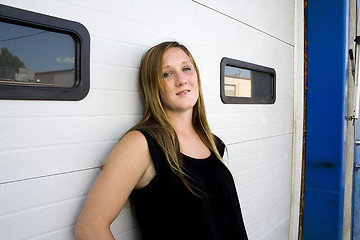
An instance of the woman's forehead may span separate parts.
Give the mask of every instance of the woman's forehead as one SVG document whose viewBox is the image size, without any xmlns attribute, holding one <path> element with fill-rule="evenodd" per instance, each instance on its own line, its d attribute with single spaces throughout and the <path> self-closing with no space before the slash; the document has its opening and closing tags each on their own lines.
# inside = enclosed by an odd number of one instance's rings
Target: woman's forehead
<svg viewBox="0 0 360 240">
<path fill-rule="evenodd" d="M 192 65 L 192 62 L 190 58 L 186 52 L 180 48 L 179 48 L 176 47 L 168 49 L 163 55 L 162 60 L 162 68 L 165 68 L 173 64 L 186 64 L 191 63 Z"/>
</svg>

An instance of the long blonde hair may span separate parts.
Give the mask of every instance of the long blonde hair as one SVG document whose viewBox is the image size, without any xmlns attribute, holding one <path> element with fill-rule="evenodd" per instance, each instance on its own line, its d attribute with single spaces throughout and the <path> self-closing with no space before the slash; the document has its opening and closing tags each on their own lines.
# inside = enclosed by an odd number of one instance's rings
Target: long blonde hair
<svg viewBox="0 0 360 240">
<path fill-rule="evenodd" d="M 198 79 L 199 97 L 193 109 L 192 122 L 194 128 L 197 133 L 206 146 L 222 161 L 221 157 L 215 143 L 214 136 L 210 130 L 206 116 L 203 96 L 201 86 L 199 72 L 193 57 L 187 48 L 183 45 L 174 41 L 172 42 L 164 42 L 150 48 L 142 58 L 140 66 L 140 91 L 144 106 L 143 115 L 141 121 L 130 130 L 144 130 L 150 134 L 157 142 L 160 146 L 172 171 L 179 177 L 184 184 L 193 194 L 198 195 L 194 191 L 194 187 L 186 180 L 182 165 L 182 156 L 177 136 L 175 130 L 166 113 L 160 96 L 160 90 L 164 88 L 164 81 L 162 71 L 162 59 L 165 52 L 171 48 L 180 48 L 188 55 L 195 69 Z"/>
</svg>

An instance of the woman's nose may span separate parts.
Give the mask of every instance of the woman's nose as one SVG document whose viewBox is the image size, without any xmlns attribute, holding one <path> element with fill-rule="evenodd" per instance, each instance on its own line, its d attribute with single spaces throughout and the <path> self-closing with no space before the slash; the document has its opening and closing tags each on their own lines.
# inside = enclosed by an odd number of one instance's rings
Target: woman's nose
<svg viewBox="0 0 360 240">
<path fill-rule="evenodd" d="M 176 84 L 177 86 L 181 86 L 187 84 L 187 80 L 186 76 L 183 72 L 179 72 L 177 75 L 176 80 Z"/>
</svg>

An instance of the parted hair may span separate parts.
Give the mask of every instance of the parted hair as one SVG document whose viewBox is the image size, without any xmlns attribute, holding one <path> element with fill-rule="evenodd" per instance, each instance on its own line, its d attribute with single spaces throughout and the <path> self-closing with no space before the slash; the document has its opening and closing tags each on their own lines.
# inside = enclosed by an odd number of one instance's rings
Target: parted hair
<svg viewBox="0 0 360 240">
<path fill-rule="evenodd" d="M 163 103 L 160 96 L 160 91 L 164 89 L 164 80 L 162 70 L 162 61 L 164 53 L 171 48 L 180 48 L 188 55 L 196 71 L 198 82 L 199 96 L 197 101 L 193 108 L 192 123 L 195 130 L 206 146 L 221 160 L 222 159 L 216 146 L 214 136 L 210 130 L 206 116 L 203 96 L 201 87 L 199 71 L 193 57 L 188 49 L 183 45 L 175 41 L 168 41 L 159 44 L 150 48 L 142 58 L 140 66 L 139 77 L 140 92 L 144 104 L 143 115 L 141 121 L 128 131 L 137 130 L 143 130 L 147 132 L 157 141 L 163 152 L 170 168 L 181 180 L 184 184 L 193 194 L 198 195 L 193 187 L 186 178 L 186 174 L 182 166 L 182 156 L 177 136 L 174 128 L 165 111 Z"/>
</svg>

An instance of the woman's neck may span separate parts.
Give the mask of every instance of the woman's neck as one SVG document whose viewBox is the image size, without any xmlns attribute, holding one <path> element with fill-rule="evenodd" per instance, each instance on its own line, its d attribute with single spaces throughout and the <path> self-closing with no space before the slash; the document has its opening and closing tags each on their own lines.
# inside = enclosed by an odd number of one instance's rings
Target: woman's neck
<svg viewBox="0 0 360 240">
<path fill-rule="evenodd" d="M 180 147 L 180 152 L 190 157 L 202 159 L 210 156 L 211 153 L 209 148 L 205 144 L 199 136 L 195 130 L 192 123 L 192 111 L 188 111 L 184 112 L 178 113 L 172 112 L 167 114 L 175 129 L 178 139 Z"/>
<path fill-rule="evenodd" d="M 193 132 L 194 130 L 192 123 L 192 110 L 188 110 L 190 111 L 180 112 L 175 112 L 169 111 L 168 110 L 167 115 L 174 127 L 176 132 L 178 135 L 184 133 Z"/>
</svg>

